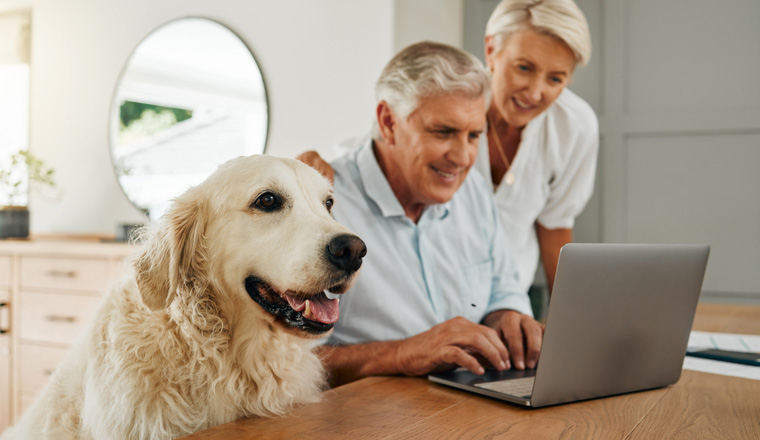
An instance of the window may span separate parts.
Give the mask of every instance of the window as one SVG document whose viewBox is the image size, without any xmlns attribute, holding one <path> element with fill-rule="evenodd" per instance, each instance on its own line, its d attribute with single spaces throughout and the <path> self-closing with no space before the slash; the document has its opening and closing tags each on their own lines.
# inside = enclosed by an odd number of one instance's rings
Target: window
<svg viewBox="0 0 760 440">
<path fill-rule="evenodd" d="M 10 160 L 10 155 L 19 151 L 28 149 L 29 139 L 29 118 L 30 76 L 29 55 L 30 13 L 26 11 L 0 14 L 0 167 L 5 168 Z M 14 200 L 14 204 L 23 205 L 28 205 L 28 195 L 25 191 L 20 197 Z M 0 191 L 0 206 L 10 204 L 4 191 Z"/>
</svg>

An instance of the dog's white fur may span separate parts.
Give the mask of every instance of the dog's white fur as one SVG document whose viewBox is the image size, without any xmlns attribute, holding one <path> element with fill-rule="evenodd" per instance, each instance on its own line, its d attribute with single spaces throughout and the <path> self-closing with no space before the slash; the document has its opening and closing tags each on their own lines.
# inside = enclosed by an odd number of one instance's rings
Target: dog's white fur
<svg viewBox="0 0 760 440">
<path fill-rule="evenodd" d="M 324 278 L 330 269 L 321 259 L 328 237 L 349 232 L 331 218 L 324 204 L 330 193 L 329 183 L 313 170 L 297 161 L 263 156 L 253 156 L 230 161 L 200 185 L 178 198 L 169 213 L 145 235 L 141 250 L 134 256 L 131 274 L 110 290 L 84 337 L 72 349 L 18 425 L 5 432 L 1 439 L 171 439 L 246 416 L 283 414 L 293 405 L 317 401 L 325 381 L 324 369 L 312 349 L 315 337 L 284 325 L 251 299 L 242 284 L 248 275 L 260 276 L 279 291 L 318 292 L 328 287 Z M 256 196 L 267 190 L 283 195 L 284 208 L 276 213 L 262 212 L 253 206 Z"/>
</svg>

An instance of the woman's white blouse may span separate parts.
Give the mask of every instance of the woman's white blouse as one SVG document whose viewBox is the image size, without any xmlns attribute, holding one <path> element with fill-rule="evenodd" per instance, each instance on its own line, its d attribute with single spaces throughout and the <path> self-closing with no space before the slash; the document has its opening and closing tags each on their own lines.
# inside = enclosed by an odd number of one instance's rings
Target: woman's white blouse
<svg viewBox="0 0 760 440">
<path fill-rule="evenodd" d="M 598 119 L 589 104 L 566 88 L 555 102 L 544 112 L 529 122 L 523 131 L 520 145 L 510 168 L 515 177 L 514 183 L 509 185 L 502 181 L 495 190 L 494 198 L 506 235 L 515 251 L 521 287 L 527 291 L 533 282 L 538 263 L 539 250 L 535 226 L 536 221 L 548 229 L 573 228 L 575 218 L 581 213 L 593 192 L 599 141 Z M 478 156 L 475 168 L 491 183 L 487 136 L 483 135 L 480 140 Z"/>
</svg>

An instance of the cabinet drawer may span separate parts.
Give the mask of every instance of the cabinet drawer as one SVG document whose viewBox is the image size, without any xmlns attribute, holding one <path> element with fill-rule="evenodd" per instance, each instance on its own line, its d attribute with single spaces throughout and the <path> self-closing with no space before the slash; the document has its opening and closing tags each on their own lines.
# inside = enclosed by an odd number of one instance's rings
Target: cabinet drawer
<svg viewBox="0 0 760 440">
<path fill-rule="evenodd" d="M 52 258 L 33 257 L 21 257 L 21 287 L 64 289 L 83 291 L 89 291 L 102 294 L 106 288 L 107 280 L 108 261 L 103 259 Z"/>
<path fill-rule="evenodd" d="M 11 372 L 10 337 L 6 335 L 0 335 L 0 430 L 5 429 L 11 422 L 11 405 L 10 403 L 12 399 Z"/>
<path fill-rule="evenodd" d="M 10 287 L 11 279 L 11 258 L 8 256 L 0 256 L 0 287 L 4 286 L 5 287 Z"/>
<path fill-rule="evenodd" d="M 84 330 L 93 317 L 102 298 L 98 297 L 58 294 L 22 292 L 21 296 L 20 317 L 20 337 L 24 340 L 72 344 Z"/>
<path fill-rule="evenodd" d="M 3 338 L 9 335 L 11 328 L 10 307 L 11 309 L 10 298 L 10 290 L 0 287 L 0 341 L 4 340 Z M 2 346 L 2 342 L 0 342 L 0 346 Z"/>
<path fill-rule="evenodd" d="M 23 393 L 36 394 L 42 389 L 49 379 L 56 367 L 63 359 L 69 350 L 65 349 L 46 347 L 42 347 L 26 344 L 20 344 L 20 357 L 19 361 L 20 369 L 20 391 Z"/>
</svg>

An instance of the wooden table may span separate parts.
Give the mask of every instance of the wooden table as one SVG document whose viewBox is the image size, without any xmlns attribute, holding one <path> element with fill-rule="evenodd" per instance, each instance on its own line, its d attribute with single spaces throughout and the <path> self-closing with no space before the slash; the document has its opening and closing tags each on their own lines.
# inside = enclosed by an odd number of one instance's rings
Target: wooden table
<svg viewBox="0 0 760 440">
<path fill-rule="evenodd" d="M 368 378 L 325 392 L 322 402 L 298 407 L 287 417 L 242 419 L 188 436 L 183 439 L 239 439 L 256 438 L 279 439 L 497 439 L 505 438 L 524 439 L 760 439 L 760 381 L 697 372 L 685 370 L 677 384 L 666 388 L 540 409 L 528 409 L 434 384 L 422 378 L 386 377 Z M 707 304 L 699 304 L 694 330 L 734 333 L 760 334 L 760 307 Z"/>
</svg>

